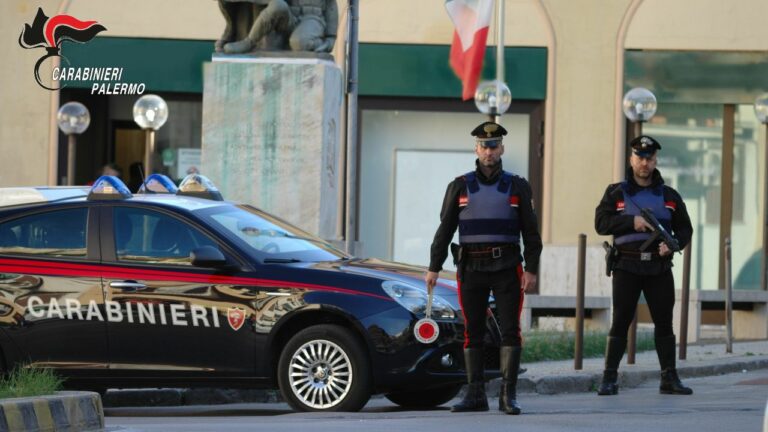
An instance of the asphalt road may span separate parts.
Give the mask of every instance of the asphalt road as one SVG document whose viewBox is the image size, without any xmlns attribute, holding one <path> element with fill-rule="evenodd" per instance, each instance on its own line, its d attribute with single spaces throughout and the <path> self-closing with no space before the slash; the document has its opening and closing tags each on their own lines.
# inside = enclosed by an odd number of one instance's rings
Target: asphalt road
<svg viewBox="0 0 768 432">
<path fill-rule="evenodd" d="M 523 395 L 520 399 L 524 412 L 522 416 L 506 416 L 495 410 L 484 413 L 470 413 L 452 414 L 447 407 L 426 411 L 404 411 L 383 398 L 373 399 L 360 413 L 294 413 L 284 404 L 244 404 L 159 408 L 109 408 L 105 410 L 107 430 L 124 432 L 155 431 L 193 431 L 268 430 L 272 432 L 307 430 L 315 432 L 438 431 L 442 432 L 497 431 L 506 426 L 527 431 L 595 431 L 599 430 L 696 432 L 715 431 L 761 431 L 768 393 L 768 369 L 753 372 L 685 380 L 696 392 L 691 396 L 659 395 L 656 383 L 647 383 L 634 389 L 622 389 L 617 397 L 601 397 L 588 393 L 552 395 Z M 490 399 L 492 409 L 497 405 L 497 399 Z"/>
</svg>

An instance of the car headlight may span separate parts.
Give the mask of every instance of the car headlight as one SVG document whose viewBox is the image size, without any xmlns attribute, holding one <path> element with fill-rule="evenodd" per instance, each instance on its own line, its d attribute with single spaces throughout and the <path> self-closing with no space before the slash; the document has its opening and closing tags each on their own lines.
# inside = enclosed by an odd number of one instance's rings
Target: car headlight
<svg viewBox="0 0 768 432">
<path fill-rule="evenodd" d="M 382 287 L 386 293 L 402 306 L 418 317 L 426 316 L 427 294 L 424 290 L 396 281 L 386 281 L 382 283 Z M 448 301 L 436 295 L 433 295 L 432 308 L 432 319 L 455 319 L 455 313 Z"/>
</svg>

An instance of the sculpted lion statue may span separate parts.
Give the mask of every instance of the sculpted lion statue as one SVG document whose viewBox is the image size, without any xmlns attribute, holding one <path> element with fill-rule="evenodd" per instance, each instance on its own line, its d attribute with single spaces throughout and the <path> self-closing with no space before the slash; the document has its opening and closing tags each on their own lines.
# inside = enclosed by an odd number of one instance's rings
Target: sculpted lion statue
<svg viewBox="0 0 768 432">
<path fill-rule="evenodd" d="M 247 53 L 257 49 L 266 50 L 281 50 L 323 52 L 330 52 L 334 46 L 338 24 L 338 8 L 335 0 L 217 0 L 221 11 L 226 21 L 225 31 L 215 45 L 216 51 L 231 54 Z"/>
</svg>

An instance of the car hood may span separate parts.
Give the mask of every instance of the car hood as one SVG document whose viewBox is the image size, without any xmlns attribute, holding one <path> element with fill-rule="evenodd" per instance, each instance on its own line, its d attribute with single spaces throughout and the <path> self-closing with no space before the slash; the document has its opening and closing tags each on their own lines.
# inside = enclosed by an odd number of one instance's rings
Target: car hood
<svg viewBox="0 0 768 432">
<path fill-rule="evenodd" d="M 322 263 L 316 263 L 313 267 L 318 270 L 325 270 L 370 277 L 382 281 L 397 281 L 426 291 L 424 276 L 427 271 L 426 267 L 386 261 L 372 258 L 367 259 L 354 259 L 346 261 L 338 261 Z M 453 278 L 439 278 L 434 293 L 450 302 L 455 309 L 459 309 L 457 286 L 454 272 L 442 272 L 442 274 Z"/>
</svg>

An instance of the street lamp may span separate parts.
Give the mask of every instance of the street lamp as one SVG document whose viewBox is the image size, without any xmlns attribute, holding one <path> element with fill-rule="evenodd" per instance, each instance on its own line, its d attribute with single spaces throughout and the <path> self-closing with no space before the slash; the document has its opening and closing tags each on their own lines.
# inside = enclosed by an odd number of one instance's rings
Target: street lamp
<svg viewBox="0 0 768 432">
<path fill-rule="evenodd" d="M 761 271 L 761 290 L 768 290 L 768 93 L 764 93 L 756 98 L 754 105 L 755 114 L 760 122 L 764 125 L 766 137 L 764 149 L 764 183 L 763 181 L 764 192 L 763 207 L 764 205 L 763 218 L 763 239 L 762 248 Z"/>
<path fill-rule="evenodd" d="M 57 121 L 59 129 L 68 137 L 67 181 L 67 185 L 74 185 L 75 168 L 76 142 L 76 135 L 80 134 L 86 130 L 90 123 L 90 115 L 88 110 L 82 103 L 76 102 L 68 102 L 60 107 L 57 113 Z"/>
<path fill-rule="evenodd" d="M 474 99 L 476 107 L 480 112 L 489 116 L 490 120 L 498 122 L 498 118 L 507 111 L 511 104 L 512 98 L 511 92 L 509 88 L 504 82 L 498 80 L 482 81 L 478 86 L 475 93 Z"/>
<path fill-rule="evenodd" d="M 640 87 L 629 90 L 625 95 L 623 101 L 623 111 L 625 115 L 635 126 L 634 137 L 642 135 L 642 123 L 650 120 L 655 115 L 657 108 L 657 101 L 655 96 L 650 90 Z"/>
<path fill-rule="evenodd" d="M 152 173 L 151 164 L 151 157 L 154 152 L 155 136 L 155 132 L 164 125 L 168 117 L 168 107 L 164 99 L 159 96 L 152 94 L 148 94 L 139 98 L 133 106 L 133 113 L 134 121 L 146 132 L 144 162 L 144 177 L 148 176 Z"/>
<path fill-rule="evenodd" d="M 633 124 L 633 133 L 632 139 L 642 135 L 642 123 L 648 121 L 655 115 L 657 108 L 657 101 L 655 95 L 649 90 L 641 87 L 637 87 L 628 91 L 623 98 L 623 111 L 625 115 Z M 631 324 L 629 331 L 627 353 L 627 364 L 634 364 L 635 360 L 637 327 L 637 315 L 635 312 L 635 316 Z M 629 156 L 631 151 L 627 142 L 626 149 L 626 155 Z"/>
</svg>

